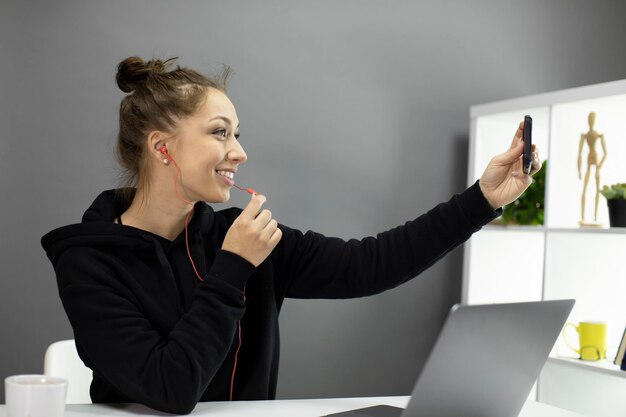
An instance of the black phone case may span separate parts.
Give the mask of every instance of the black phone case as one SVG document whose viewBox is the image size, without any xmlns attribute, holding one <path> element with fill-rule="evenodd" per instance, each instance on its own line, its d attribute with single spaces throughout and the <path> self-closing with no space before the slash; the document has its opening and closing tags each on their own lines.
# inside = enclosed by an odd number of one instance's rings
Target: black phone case
<svg viewBox="0 0 626 417">
<path fill-rule="evenodd" d="M 532 162 L 532 119 L 530 116 L 526 115 L 524 119 L 523 138 L 524 143 L 523 156 L 523 169 L 525 174 L 530 174 Z"/>
</svg>

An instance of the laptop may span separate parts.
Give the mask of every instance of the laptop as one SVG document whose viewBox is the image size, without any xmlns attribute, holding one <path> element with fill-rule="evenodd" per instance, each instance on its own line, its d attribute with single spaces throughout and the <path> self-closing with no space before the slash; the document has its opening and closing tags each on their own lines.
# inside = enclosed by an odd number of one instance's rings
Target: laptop
<svg viewBox="0 0 626 417">
<path fill-rule="evenodd" d="M 382 405 L 328 415 L 336 417 L 517 417 L 525 402 L 576 300 L 547 301 L 483 305 L 458 305 L 453 306 L 414 387 L 406 409 Z"/>
</svg>

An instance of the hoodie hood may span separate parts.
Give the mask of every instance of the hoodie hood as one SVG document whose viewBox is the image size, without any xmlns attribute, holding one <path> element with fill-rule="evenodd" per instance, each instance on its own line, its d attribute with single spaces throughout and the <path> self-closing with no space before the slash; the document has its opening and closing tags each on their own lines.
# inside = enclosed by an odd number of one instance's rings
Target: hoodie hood
<svg viewBox="0 0 626 417">
<path fill-rule="evenodd" d="M 55 266 L 59 258 L 65 250 L 74 246 L 95 247 L 102 246 L 123 248 L 137 252 L 149 251 L 154 253 L 155 246 L 184 244 L 185 235 L 184 230 L 173 242 L 147 231 L 114 223 L 114 220 L 128 208 L 132 199 L 133 193 L 129 199 L 122 199 L 118 190 L 108 190 L 101 193 L 84 213 L 81 223 L 74 224 L 58 228 L 42 236 L 41 243 L 48 257 Z M 189 239 L 190 243 L 196 239 L 201 230 L 207 230 L 213 222 L 214 214 L 212 208 L 205 203 L 199 202 L 194 205 L 194 213 L 189 224 L 189 229 L 197 231 Z"/>
</svg>

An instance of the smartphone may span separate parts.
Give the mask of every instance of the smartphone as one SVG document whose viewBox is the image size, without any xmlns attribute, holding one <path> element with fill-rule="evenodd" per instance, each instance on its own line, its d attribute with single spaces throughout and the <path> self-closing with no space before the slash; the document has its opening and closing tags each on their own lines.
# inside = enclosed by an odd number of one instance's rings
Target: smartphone
<svg viewBox="0 0 626 417">
<path fill-rule="evenodd" d="M 524 118 L 523 136 L 522 136 L 524 144 L 523 153 L 523 170 L 525 174 L 530 174 L 531 170 L 532 162 L 532 120 L 531 116 L 527 115 Z"/>
</svg>

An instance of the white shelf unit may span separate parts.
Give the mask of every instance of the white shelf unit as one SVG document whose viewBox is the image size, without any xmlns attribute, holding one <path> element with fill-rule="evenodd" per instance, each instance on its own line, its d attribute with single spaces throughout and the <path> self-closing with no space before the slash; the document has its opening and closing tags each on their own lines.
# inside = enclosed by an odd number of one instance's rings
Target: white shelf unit
<svg viewBox="0 0 626 417">
<path fill-rule="evenodd" d="M 470 304 L 573 298 L 577 301 L 568 321 L 603 321 L 607 323 L 607 356 L 614 355 L 626 323 L 626 228 L 609 228 L 608 211 L 605 198 L 600 196 L 598 215 L 599 228 L 579 228 L 582 182 L 578 177 L 577 164 L 580 136 L 588 131 L 588 113 L 596 112 L 594 130 L 605 135 L 608 156 L 601 172 L 600 185 L 626 182 L 626 80 L 617 81 L 474 106 L 470 110 L 470 151 L 468 168 L 468 186 L 476 181 L 492 157 L 509 147 L 515 130 L 526 113 L 533 117 L 533 142 L 538 145 L 540 158 L 547 161 L 544 226 L 514 226 L 488 225 L 465 244 L 462 302 Z M 608 361 L 586 362 L 571 358 L 576 354 L 564 345 L 562 333 L 538 381 L 537 400 L 596 417 L 626 417 L 626 373 Z M 592 170 L 587 190 L 586 218 L 592 220 L 596 184 Z M 570 328 L 566 334 L 573 344 L 577 343 L 577 334 Z M 582 158 L 583 177 L 586 164 L 588 149 L 584 146 Z M 602 156 L 602 147 L 597 142 L 596 150 Z"/>
</svg>

